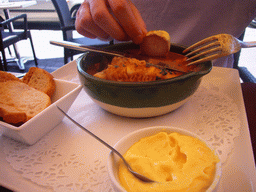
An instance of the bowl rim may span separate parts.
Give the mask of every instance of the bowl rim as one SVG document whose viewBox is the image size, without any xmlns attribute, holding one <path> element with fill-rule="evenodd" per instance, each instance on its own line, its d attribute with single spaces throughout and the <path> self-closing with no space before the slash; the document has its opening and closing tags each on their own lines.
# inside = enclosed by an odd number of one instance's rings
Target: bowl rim
<svg viewBox="0 0 256 192">
<path fill-rule="evenodd" d="M 160 132 L 160 131 L 164 131 L 168 133 L 175 132 L 177 132 L 181 134 L 191 136 L 199 139 L 199 140 L 204 142 L 210 149 L 214 151 L 215 155 L 219 157 L 216 151 L 210 146 L 209 146 L 208 142 L 198 135 L 197 134 L 187 130 L 181 128 L 169 126 L 151 126 L 153 127 L 148 127 L 140 129 L 139 129 L 128 134 L 120 139 L 114 146 L 115 149 L 119 150 L 119 148 L 125 144 L 126 144 L 124 148 L 126 149 L 125 152 L 136 142 L 140 140 L 142 138 L 154 135 Z M 107 161 L 107 165 L 109 177 L 110 177 L 111 181 L 114 185 L 119 191 L 124 192 L 126 191 L 122 186 L 119 181 L 120 180 L 115 177 L 114 171 L 112 168 L 113 157 L 114 153 L 111 151 L 108 156 Z M 221 164 L 221 159 L 216 165 L 216 170 L 214 179 L 212 183 L 209 187 L 206 192 L 211 192 L 215 190 L 220 180 L 222 171 Z M 130 139 L 135 137 L 137 135 L 136 139 L 135 139 Z M 119 151 L 122 155 L 125 154 L 123 153 Z M 126 145 L 128 141 L 129 145 Z M 131 140 L 134 142 L 132 143 L 131 144 Z"/>
<path fill-rule="evenodd" d="M 95 77 L 89 74 L 85 71 L 83 70 L 82 66 L 82 62 L 85 57 L 90 53 L 92 52 L 88 51 L 87 51 L 76 59 L 77 67 L 78 72 L 80 73 L 88 79 L 86 80 L 89 80 L 103 83 L 113 85 L 132 86 L 149 86 L 163 84 L 169 84 L 170 82 L 174 82 L 181 81 L 188 78 L 198 76 L 198 78 L 209 73 L 211 71 L 212 67 L 212 63 L 211 61 L 205 62 L 208 66 L 209 64 L 208 68 L 201 71 L 194 71 L 175 77 L 168 79 L 152 81 L 144 82 L 124 82 L 109 80 L 102 79 L 97 77 Z M 111 45 L 104 48 L 107 49 L 112 49 L 119 46 L 126 46 L 133 45 L 133 43 L 132 42 L 128 42 L 126 43 L 122 43 Z M 173 44 L 172 43 L 171 48 L 175 47 L 178 48 L 185 49 L 185 46 L 184 46 L 177 44 Z"/>
</svg>

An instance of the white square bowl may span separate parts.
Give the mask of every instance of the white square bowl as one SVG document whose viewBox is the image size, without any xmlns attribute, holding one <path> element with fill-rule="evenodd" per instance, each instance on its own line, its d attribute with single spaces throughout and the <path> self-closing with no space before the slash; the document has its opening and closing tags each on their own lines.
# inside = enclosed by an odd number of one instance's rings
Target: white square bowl
<svg viewBox="0 0 256 192">
<path fill-rule="evenodd" d="M 65 116 L 57 109 L 56 105 L 57 105 L 66 112 L 67 112 L 76 98 L 80 92 L 83 87 L 79 84 L 74 83 L 62 80 L 54 79 L 56 84 L 56 88 L 55 92 L 51 98 L 52 104 L 45 109 L 34 117 L 25 123 L 18 127 L 12 125 L 4 122 L 0 120 L 0 134 L 4 135 L 18 141 L 31 145 L 35 143 L 47 133 L 60 123 Z"/>
</svg>

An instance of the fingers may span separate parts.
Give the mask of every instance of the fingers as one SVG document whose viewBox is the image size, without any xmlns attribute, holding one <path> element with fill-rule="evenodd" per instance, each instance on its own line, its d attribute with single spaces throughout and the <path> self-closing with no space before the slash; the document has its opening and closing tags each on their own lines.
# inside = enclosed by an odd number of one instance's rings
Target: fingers
<svg viewBox="0 0 256 192">
<path fill-rule="evenodd" d="M 125 0 L 109 0 L 109 5 L 115 16 L 118 19 L 119 23 L 122 27 L 128 36 L 136 43 L 141 43 L 143 38 L 146 34 L 147 32 L 145 24 L 139 12 L 135 6 L 134 6 L 130 0 L 129 1 Z"/>
<path fill-rule="evenodd" d="M 79 33 L 85 36 L 90 38 L 94 38 L 98 37 L 102 39 L 106 39 L 110 37 L 109 36 L 120 41 L 124 41 L 132 39 L 137 44 L 141 43 L 143 38 L 147 32 L 145 24 L 139 12 L 135 6 L 128 0 L 86 0 L 80 7 L 77 13 L 76 20 L 76 28 Z"/>
<path fill-rule="evenodd" d="M 146 26 L 145 22 L 144 21 L 141 16 L 140 12 L 138 10 L 132 2 L 130 2 L 130 5 L 134 15 L 137 20 L 138 24 L 141 26 L 144 33 L 147 33 Z"/>
<path fill-rule="evenodd" d="M 95 23 L 92 18 L 90 11 L 90 6 L 88 2 L 84 1 L 81 5 L 77 13 L 76 18 L 75 26 L 78 33 L 89 38 L 94 38 L 99 37 L 103 39 L 106 39 L 110 36 L 105 32 L 97 25 Z"/>
<path fill-rule="evenodd" d="M 92 18 L 96 25 L 98 26 L 105 32 L 112 37 L 116 39 L 121 41 L 124 40 L 128 40 L 129 37 L 128 36 L 118 21 L 112 13 L 112 11 L 109 6 L 108 2 L 104 0 L 98 1 L 92 0 L 88 0 L 90 5 L 90 10 Z M 118 1 L 120 0 L 115 0 Z"/>
</svg>

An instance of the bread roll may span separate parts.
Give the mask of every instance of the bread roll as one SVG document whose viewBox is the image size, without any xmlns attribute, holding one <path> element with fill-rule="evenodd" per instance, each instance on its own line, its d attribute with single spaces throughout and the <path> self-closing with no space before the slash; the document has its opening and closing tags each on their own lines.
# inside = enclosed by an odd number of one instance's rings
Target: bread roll
<svg viewBox="0 0 256 192">
<path fill-rule="evenodd" d="M 171 44 L 170 41 L 170 35 L 165 31 L 159 30 L 157 31 L 149 31 L 144 38 L 142 43 L 140 45 L 141 53 L 145 55 L 150 56 L 165 57 L 169 51 L 170 49 Z"/>
</svg>

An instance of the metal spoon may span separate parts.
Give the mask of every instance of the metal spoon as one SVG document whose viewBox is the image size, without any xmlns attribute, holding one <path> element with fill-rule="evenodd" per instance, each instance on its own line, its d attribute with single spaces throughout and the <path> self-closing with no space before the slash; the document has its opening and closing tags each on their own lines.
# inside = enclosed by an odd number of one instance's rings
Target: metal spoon
<svg viewBox="0 0 256 192">
<path fill-rule="evenodd" d="M 84 127 L 74 120 L 60 108 L 56 105 L 57 108 L 67 117 L 75 124 L 81 128 L 89 134 L 95 138 L 103 144 L 110 149 L 115 153 L 122 159 L 124 163 L 127 167 L 130 172 L 136 177 L 142 181 L 145 182 L 157 182 L 155 181 L 154 181 L 132 170 L 132 169 L 128 163 L 124 158 L 119 152 L 104 141 L 95 135 Z"/>
</svg>

